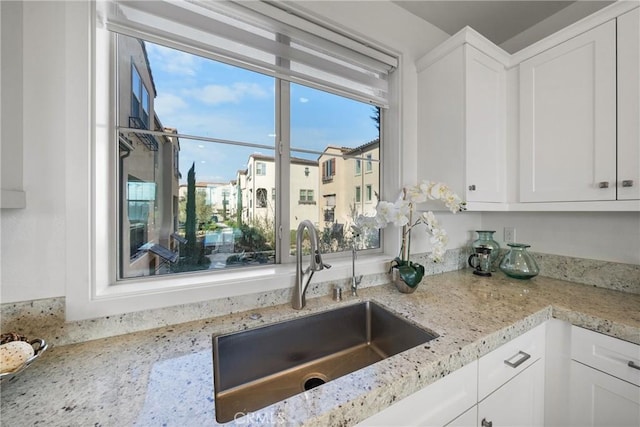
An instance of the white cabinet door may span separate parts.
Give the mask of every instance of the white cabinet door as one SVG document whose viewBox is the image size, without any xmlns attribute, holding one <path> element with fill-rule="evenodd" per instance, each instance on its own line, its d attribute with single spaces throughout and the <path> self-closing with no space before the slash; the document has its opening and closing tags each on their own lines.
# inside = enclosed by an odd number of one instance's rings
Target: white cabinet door
<svg viewBox="0 0 640 427">
<path fill-rule="evenodd" d="M 477 390 L 478 362 L 474 361 L 440 380 L 409 396 L 358 424 L 359 427 L 369 426 L 442 426 L 455 419 L 468 409 L 474 407 L 477 401 Z"/>
<path fill-rule="evenodd" d="M 476 426 L 477 418 L 477 406 L 473 405 L 475 406 L 471 408 L 446 425 L 446 427 L 472 427 Z"/>
<path fill-rule="evenodd" d="M 517 375 L 478 404 L 478 426 L 529 426 L 534 427 L 544 425 L 544 358 L 536 362 Z"/>
<path fill-rule="evenodd" d="M 623 427 L 640 426 L 640 387 L 631 384 L 607 374 L 586 366 L 576 361 L 571 361 L 570 421 L 570 426 L 583 427 L 593 426 L 612 427 L 618 426 Z"/>
<path fill-rule="evenodd" d="M 619 200 L 640 199 L 640 8 L 637 8 L 619 17 L 617 21 L 618 89 L 618 179 L 617 188 Z"/>
<path fill-rule="evenodd" d="M 520 202 L 581 201 L 616 200 L 616 21 L 612 20 L 520 63 Z"/>
<path fill-rule="evenodd" d="M 504 65 L 470 46 L 465 44 L 466 98 L 466 200 L 482 202 L 506 202 L 506 170 L 505 166 L 506 156 L 505 136 L 506 126 L 506 81 Z"/>
<path fill-rule="evenodd" d="M 418 73 L 418 178 L 444 182 L 468 202 L 506 202 L 506 159 L 505 136 L 506 85 L 504 65 L 468 44 L 463 44 L 429 65 Z"/>
</svg>

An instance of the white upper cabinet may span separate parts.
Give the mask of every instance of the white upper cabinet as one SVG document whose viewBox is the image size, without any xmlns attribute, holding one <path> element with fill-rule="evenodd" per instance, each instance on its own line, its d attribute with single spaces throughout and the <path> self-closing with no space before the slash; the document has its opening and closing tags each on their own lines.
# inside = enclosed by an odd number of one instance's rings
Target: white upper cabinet
<svg viewBox="0 0 640 427">
<path fill-rule="evenodd" d="M 506 173 L 505 120 L 506 98 L 505 68 L 502 63 L 471 45 L 463 41 L 448 49 L 443 55 L 441 50 L 418 61 L 418 178 L 444 182 L 468 202 L 506 202 Z M 468 205 L 469 209 L 474 210 L 473 205 Z"/>
<path fill-rule="evenodd" d="M 617 21 L 618 85 L 618 169 L 617 173 L 618 179 L 617 185 L 618 199 L 623 200 L 640 199 L 640 8 L 637 8 L 619 17 Z"/>
<path fill-rule="evenodd" d="M 616 200 L 616 20 L 612 20 L 520 63 L 520 202 L 583 201 Z"/>
</svg>

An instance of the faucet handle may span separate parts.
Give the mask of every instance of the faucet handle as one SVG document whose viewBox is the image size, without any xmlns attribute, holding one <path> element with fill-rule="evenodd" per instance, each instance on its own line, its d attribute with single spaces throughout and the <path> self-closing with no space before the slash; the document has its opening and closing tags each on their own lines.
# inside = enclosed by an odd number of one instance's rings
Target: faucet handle
<svg viewBox="0 0 640 427">
<path fill-rule="evenodd" d="M 331 267 L 331 265 L 329 264 L 321 263 L 322 267 L 323 268 L 330 269 Z"/>
</svg>

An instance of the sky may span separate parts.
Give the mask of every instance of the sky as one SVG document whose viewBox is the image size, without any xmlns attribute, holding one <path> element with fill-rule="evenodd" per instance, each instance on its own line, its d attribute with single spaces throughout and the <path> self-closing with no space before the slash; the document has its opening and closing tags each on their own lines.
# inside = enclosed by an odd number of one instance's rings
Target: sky
<svg viewBox="0 0 640 427">
<path fill-rule="evenodd" d="M 157 93 L 154 102 L 155 111 L 164 126 L 178 129 L 178 133 L 253 143 L 273 147 L 275 140 L 275 78 L 150 43 L 145 43 Z M 377 138 L 378 132 L 371 117 L 375 109 L 370 105 L 296 84 L 291 84 L 291 129 L 292 147 L 322 151 L 328 144 L 341 146 L 356 147 Z M 238 169 L 245 169 L 249 154 L 258 153 L 272 156 L 274 150 L 231 146 L 215 143 L 189 140 L 180 138 L 180 169 L 184 181 L 191 166 L 195 161 L 196 180 L 200 182 L 227 182 L 235 178 Z M 293 156 L 317 159 L 317 157 L 293 152 Z"/>
</svg>

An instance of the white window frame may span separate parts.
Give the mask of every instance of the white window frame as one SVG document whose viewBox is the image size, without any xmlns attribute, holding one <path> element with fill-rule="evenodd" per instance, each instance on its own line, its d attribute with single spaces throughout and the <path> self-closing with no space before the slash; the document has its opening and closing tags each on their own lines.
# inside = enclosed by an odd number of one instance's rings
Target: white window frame
<svg viewBox="0 0 640 427">
<path fill-rule="evenodd" d="M 112 176 L 116 161 L 110 138 L 109 110 L 96 100 L 106 96 L 112 106 L 114 94 L 110 87 L 114 82 L 113 76 L 104 77 L 105 57 L 99 53 L 108 50 L 104 40 L 95 33 L 95 2 L 75 2 L 65 7 L 66 22 L 75 28 L 65 36 L 65 51 L 74 53 L 67 56 L 66 86 L 70 92 L 65 104 L 67 137 L 64 156 L 75 167 L 66 169 L 65 188 L 66 200 L 66 222 L 76 231 L 67 235 L 66 248 L 66 321 L 74 321 L 238 296 L 268 292 L 293 287 L 295 268 L 288 264 L 283 264 L 231 271 L 215 275 L 189 274 L 146 277 L 116 285 L 115 270 L 116 256 L 114 235 L 117 225 L 115 208 L 116 181 Z M 381 125 L 381 139 L 388 141 L 402 141 L 400 102 L 401 74 L 396 72 L 390 75 L 390 108 L 386 110 Z M 384 161 L 380 168 L 381 194 L 391 194 L 401 187 L 401 167 L 402 151 L 397 144 L 381 144 L 381 155 Z M 382 231 L 383 253 L 359 256 L 359 267 L 370 274 L 385 273 L 388 260 L 394 257 L 401 245 L 396 229 L 389 227 Z M 314 276 L 315 281 L 334 281 L 351 276 L 351 261 L 345 259 L 332 261 L 333 268 Z M 285 192 L 280 198 L 287 203 L 289 194 Z M 289 188 L 289 182 L 282 182 L 282 188 Z M 98 86 L 96 82 L 104 82 L 106 86 Z M 398 55 L 400 68 L 403 57 Z"/>
</svg>

